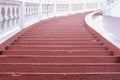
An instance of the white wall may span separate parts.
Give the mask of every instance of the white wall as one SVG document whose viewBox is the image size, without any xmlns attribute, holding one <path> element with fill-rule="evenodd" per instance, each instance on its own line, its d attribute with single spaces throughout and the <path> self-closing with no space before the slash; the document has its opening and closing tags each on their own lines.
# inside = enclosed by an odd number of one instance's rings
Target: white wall
<svg viewBox="0 0 120 80">
<path fill-rule="evenodd" d="M 111 0 L 113 1 L 109 0 L 104 0 L 103 4 L 104 2 L 103 9 L 103 14 L 107 16 L 120 17 L 120 0 Z M 108 1 L 109 1 L 109 2 L 108 3 Z"/>
</svg>

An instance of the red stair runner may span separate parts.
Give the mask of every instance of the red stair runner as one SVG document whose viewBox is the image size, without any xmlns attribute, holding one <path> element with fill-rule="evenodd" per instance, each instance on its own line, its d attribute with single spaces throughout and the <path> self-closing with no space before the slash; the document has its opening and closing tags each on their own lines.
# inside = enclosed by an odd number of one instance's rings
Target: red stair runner
<svg viewBox="0 0 120 80">
<path fill-rule="evenodd" d="M 81 14 L 78 14 L 66 17 L 61 17 L 49 20 L 49 21 L 42 24 L 29 29 L 20 36 L 12 43 L 8 46 L 6 46 L 6 50 L 2 51 L 2 55 L 0 57 L 0 80 L 120 80 L 120 56 L 115 56 L 114 54 L 115 52 L 105 45 L 97 36 L 97 35 L 90 31 L 89 30 L 85 25 L 84 21 L 85 13 Z"/>
</svg>

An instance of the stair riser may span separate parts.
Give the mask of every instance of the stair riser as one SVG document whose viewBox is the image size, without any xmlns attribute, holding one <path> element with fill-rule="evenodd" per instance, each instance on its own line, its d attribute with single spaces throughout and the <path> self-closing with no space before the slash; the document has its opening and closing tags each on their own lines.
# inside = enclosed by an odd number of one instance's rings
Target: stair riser
<svg viewBox="0 0 120 80">
<path fill-rule="evenodd" d="M 23 44 L 15 45 L 15 44 L 11 46 L 7 46 L 7 48 L 12 47 L 19 47 L 17 46 L 24 47 L 40 47 L 44 48 L 42 47 L 49 48 L 54 48 L 52 47 L 57 48 L 64 48 L 62 47 L 67 48 L 72 48 L 73 46 L 71 45 L 21 45 Z M 81 48 L 85 48 L 83 47 L 88 48 L 86 47 L 91 48 L 101 48 L 101 47 L 109 49 L 108 48 L 108 47 L 101 45 L 92 45 L 94 46 L 88 45 L 74 45 L 74 47 L 75 48 L 79 48 L 77 47 Z"/>
<path fill-rule="evenodd" d="M 107 48 L 103 47 L 97 47 L 99 48 L 95 47 L 97 48 L 93 47 L 89 48 L 91 47 L 19 47 L 13 46 L 15 47 L 12 46 L 7 49 L 12 50 L 107 50 Z"/>
<path fill-rule="evenodd" d="M 37 40 L 41 40 L 46 41 L 46 40 L 51 41 L 57 41 L 55 40 L 60 41 L 69 41 L 67 40 L 75 41 L 79 41 L 77 40 L 82 41 L 95 40 L 100 40 L 96 38 L 31 38 L 23 37 L 25 38 L 20 37 L 19 40 L 24 40 L 22 41 L 27 40 L 35 40 L 33 41 Z"/>
<path fill-rule="evenodd" d="M 51 32 L 52 33 L 43 33 L 45 32 L 41 33 L 35 32 L 36 33 L 30 32 L 32 33 L 28 32 L 30 33 L 25 33 L 21 36 L 31 36 L 38 35 L 36 36 L 43 35 L 51 35 L 56 36 L 54 35 L 64 36 L 62 35 L 71 36 L 69 35 L 76 36 L 74 35 L 81 36 L 96 36 L 94 34 L 88 33 L 82 33 L 84 34 L 80 33 L 55 33 L 55 34 Z"/>
<path fill-rule="evenodd" d="M 96 65 L 98 64 L 94 65 L 95 64 L 90 65 L 84 64 L 86 65 L 82 64 L 78 65 L 77 64 L 73 65 L 75 64 L 65 65 L 67 64 L 63 65 L 59 64 L 60 65 L 54 64 L 56 65 L 51 64 L 47 65 L 43 64 L 44 65 L 38 64 L 0 64 L 0 70 L 1 68 L 0 72 L 13 72 L 11 71 L 18 72 L 43 72 L 47 73 L 48 72 L 52 72 L 56 73 L 60 72 L 64 73 L 62 72 L 119 72 L 120 70 L 120 65 L 116 64 L 117 65 L 105 65 L 107 64 L 100 65 Z"/>
<path fill-rule="evenodd" d="M 49 35 L 48 36 L 46 35 L 47 36 L 44 35 L 42 36 L 21 36 L 22 38 L 26 37 L 24 38 L 49 38 L 53 37 L 51 38 L 98 38 L 95 36 L 52 36 L 51 34 L 51 37 Z"/>
<path fill-rule="evenodd" d="M 113 57 L 115 58 L 111 57 L 0 57 L 0 62 L 3 63 L 119 63 L 120 61 L 119 62 L 120 59 L 120 58 Z"/>
<path fill-rule="evenodd" d="M 88 45 L 95 46 L 99 46 L 104 44 L 102 43 L 46 43 L 48 42 L 44 43 L 39 43 L 41 42 L 37 43 L 38 42 L 34 43 L 35 42 L 27 43 L 29 42 L 23 43 L 22 42 L 18 43 L 17 42 L 12 44 L 17 45 L 22 45 L 20 44 L 25 45 L 70 45 L 74 46 L 75 45 L 79 45 L 83 46 L 87 45 L 90 46 Z"/>
<path fill-rule="evenodd" d="M 40 32 L 40 30 L 31 30 L 27 33 L 47 33 L 45 32 L 49 33 L 47 32 L 53 33 L 56 32 L 57 34 L 61 33 L 65 32 L 63 33 L 68 33 L 81 34 L 91 34 L 93 33 L 87 30 L 81 31 L 80 29 L 80 25 L 79 28 L 75 29 L 75 27 L 71 27 L 71 28 L 70 30 L 70 25 L 67 29 L 67 26 L 66 29 L 57 30 L 56 27 L 52 27 L 55 29 L 51 29 L 48 27 L 50 29 L 45 30 L 47 29 L 42 30 L 42 28 Z M 54 26 L 54 25 L 53 24 L 53 26 Z M 50 27 L 51 27 L 51 26 L 50 25 Z M 62 26 L 62 28 L 63 28 L 63 27 Z M 69 29 L 68 30 L 68 28 L 69 28 Z M 84 29 L 85 29 L 85 28 L 84 27 Z M 72 29 L 72 30 L 71 31 L 71 29 Z M 55 32 L 53 32 L 53 31 L 54 31 Z"/>
<path fill-rule="evenodd" d="M 7 51 L 2 53 L 5 55 L 47 55 L 45 56 L 50 55 L 48 56 L 52 55 L 50 56 L 54 55 L 58 56 L 63 55 L 78 55 L 81 56 L 79 55 L 84 56 L 104 56 L 113 55 L 113 52 L 111 51 L 98 51 L 100 50 L 96 51 L 88 51 L 90 50 L 86 51 L 38 51 L 34 50 L 36 51 Z"/>
<path fill-rule="evenodd" d="M 38 40 L 39 41 L 35 40 L 36 41 L 32 40 L 30 40 L 24 41 L 26 40 L 22 41 L 24 40 L 20 40 L 16 41 L 17 43 L 21 42 L 22 43 L 34 43 L 32 42 L 37 43 L 88 43 L 92 42 L 90 43 L 97 42 L 95 43 L 100 42 L 100 41 L 95 40 L 88 41 L 86 40 L 87 41 L 82 40 L 84 41 L 71 41 L 73 40 L 69 41 L 44 41 L 46 40 L 42 41 Z"/>
<path fill-rule="evenodd" d="M 51 37 L 49 36 L 54 37 L 91 37 L 89 38 L 93 37 L 93 38 L 97 36 L 93 35 L 71 35 L 73 34 L 68 35 L 64 34 L 63 35 L 59 34 L 61 35 L 53 34 L 49 34 L 43 35 L 45 34 L 38 35 L 40 34 L 36 35 L 35 34 L 29 35 L 31 34 L 27 35 L 23 34 L 25 35 L 20 36 L 23 37 Z"/>
<path fill-rule="evenodd" d="M 101 74 L 73 74 L 75 73 L 71 74 L 65 74 L 67 73 L 61 74 L 36 74 L 38 73 L 34 74 L 29 74 L 25 73 L 27 74 L 0 74 L 0 76 L 1 80 L 119 80 L 120 78 L 120 74 L 103 74 L 105 73 Z"/>
</svg>

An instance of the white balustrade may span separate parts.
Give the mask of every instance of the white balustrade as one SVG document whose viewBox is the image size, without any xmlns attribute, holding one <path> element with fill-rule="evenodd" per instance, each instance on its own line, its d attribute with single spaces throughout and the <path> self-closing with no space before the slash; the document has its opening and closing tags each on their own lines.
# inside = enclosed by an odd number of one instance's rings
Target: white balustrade
<svg viewBox="0 0 120 80">
<path fill-rule="evenodd" d="M 39 21 L 39 11 L 38 7 L 39 9 L 39 4 L 37 3 L 30 3 L 26 2 L 24 7 L 25 9 L 25 14 L 24 12 L 25 18 L 25 24 L 24 22 L 25 26 L 26 26 L 30 25 L 38 21 Z"/>
<path fill-rule="evenodd" d="M 54 4 L 42 4 L 42 18 L 44 19 L 49 18 L 54 16 Z"/>
<path fill-rule="evenodd" d="M 64 15 L 69 14 L 69 4 L 56 4 L 56 16 Z"/>
<path fill-rule="evenodd" d="M 84 10 L 84 3 L 80 3 L 78 4 L 72 4 L 72 13 L 77 13 L 85 11 Z"/>
<path fill-rule="evenodd" d="M 21 4 L 21 2 L 17 1 L 0 1 L 0 43 L 1 43 L 6 40 L 14 34 L 18 32 L 20 29 L 21 28 L 19 24 L 20 20 L 20 18 L 19 14 L 20 16 L 19 12 Z"/>
<path fill-rule="evenodd" d="M 24 2 L 20 1 L 6 0 L 0 0 L 0 44 L 24 28 L 34 23 L 44 19 L 50 18 L 56 16 L 67 15 L 77 13 L 88 11 L 96 10 L 102 8 L 100 7 L 101 3 L 101 2 L 91 2 L 89 1 L 90 2 L 85 2 L 85 0 L 81 0 L 81 2 L 74 2 L 74 0 L 72 4 L 72 2 L 63 3 L 53 2 L 48 1 L 48 3 L 46 2 L 36 3 Z"/>
</svg>

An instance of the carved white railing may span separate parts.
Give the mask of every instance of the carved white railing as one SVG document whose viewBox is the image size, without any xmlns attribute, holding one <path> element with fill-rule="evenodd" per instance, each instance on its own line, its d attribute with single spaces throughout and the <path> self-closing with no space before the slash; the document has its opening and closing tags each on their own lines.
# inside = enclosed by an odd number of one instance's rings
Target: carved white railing
<svg viewBox="0 0 120 80">
<path fill-rule="evenodd" d="M 6 40 L 14 34 L 19 31 L 21 27 L 20 24 L 20 14 L 21 10 L 20 12 L 21 8 L 21 2 L 16 1 L 18 2 L 14 1 L 0 1 L 0 43 L 4 41 L 5 40 Z"/>
<path fill-rule="evenodd" d="M 42 17 L 47 18 L 55 16 L 58 16 L 71 14 L 83 12 L 89 11 L 93 11 L 96 10 L 101 9 L 102 5 L 102 2 L 96 2 L 98 1 L 94 2 L 90 2 L 90 0 L 88 3 L 83 1 L 80 3 L 55 3 L 57 4 L 49 3 L 45 3 L 41 4 L 42 6 L 41 5 L 42 9 Z"/>
<path fill-rule="evenodd" d="M 24 22 L 25 26 L 27 26 L 36 22 L 37 21 L 39 21 L 39 4 L 35 3 L 30 3 L 26 2 L 24 8 L 25 9 L 24 12 L 24 16 L 25 20 L 24 18 L 25 22 L 25 24 Z"/>
<path fill-rule="evenodd" d="M 43 3 L 45 4 L 41 4 L 41 16 L 43 19 L 53 17 L 55 13 L 54 12 L 54 4 L 47 4 Z"/>
<path fill-rule="evenodd" d="M 50 18 L 56 16 L 67 15 L 77 13 L 88 11 L 91 11 L 101 9 L 100 4 L 102 3 L 95 1 L 97 2 L 91 2 L 89 1 L 88 3 L 83 1 L 79 3 L 54 3 L 56 2 L 50 3 L 33 3 L 17 1 L 9 0 L 2 1 L 0 0 L 0 44 L 12 36 L 16 33 L 18 32 L 29 25 L 30 25 L 44 19 Z"/>
<path fill-rule="evenodd" d="M 56 4 L 56 16 L 64 15 L 69 14 L 69 4 Z"/>
</svg>

